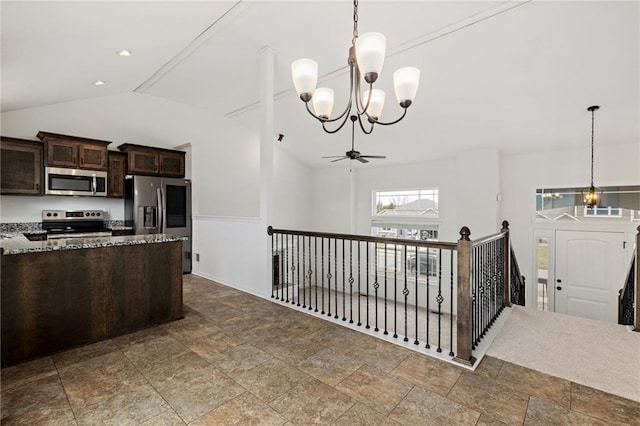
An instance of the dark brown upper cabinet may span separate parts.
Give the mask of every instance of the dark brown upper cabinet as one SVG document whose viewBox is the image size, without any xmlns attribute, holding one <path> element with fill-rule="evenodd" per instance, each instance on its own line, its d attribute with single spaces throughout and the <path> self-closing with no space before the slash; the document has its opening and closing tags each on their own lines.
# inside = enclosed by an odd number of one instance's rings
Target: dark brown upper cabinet
<svg viewBox="0 0 640 426">
<path fill-rule="evenodd" d="M 123 144 L 117 148 L 128 154 L 128 174 L 152 175 L 183 178 L 185 174 L 185 152 L 179 151 L 171 150 L 131 144 Z"/>
<path fill-rule="evenodd" d="M 1 161 L 0 178 L 0 193 L 4 195 L 43 195 L 43 145 L 41 142 L 5 137 L 0 137 L 0 157 Z"/>
<path fill-rule="evenodd" d="M 45 143 L 45 165 L 54 167 L 73 168 L 107 171 L 108 167 L 107 156 L 107 146 L 112 142 L 58 134 L 40 131 L 37 136 Z"/>
<path fill-rule="evenodd" d="M 125 193 L 124 186 L 124 182 L 127 171 L 126 169 L 127 165 L 127 154 L 120 152 L 108 151 L 108 163 L 107 196 L 110 198 L 124 198 Z"/>
</svg>

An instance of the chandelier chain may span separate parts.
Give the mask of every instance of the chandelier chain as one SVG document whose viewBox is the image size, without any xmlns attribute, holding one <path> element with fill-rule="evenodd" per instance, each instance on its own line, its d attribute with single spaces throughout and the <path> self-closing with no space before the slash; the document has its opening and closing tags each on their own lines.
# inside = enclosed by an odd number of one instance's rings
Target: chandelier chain
<svg viewBox="0 0 640 426">
<path fill-rule="evenodd" d="M 352 44 L 355 45 L 355 42 L 358 37 L 358 0 L 354 0 L 354 4 L 353 21 L 354 21 L 353 28 L 353 33 Z"/>
</svg>

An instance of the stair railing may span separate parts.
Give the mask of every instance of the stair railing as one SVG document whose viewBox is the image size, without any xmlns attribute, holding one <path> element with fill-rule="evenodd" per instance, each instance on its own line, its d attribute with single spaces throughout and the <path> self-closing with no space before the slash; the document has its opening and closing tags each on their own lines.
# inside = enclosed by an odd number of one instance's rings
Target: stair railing
<svg viewBox="0 0 640 426">
<path fill-rule="evenodd" d="M 634 331 L 640 331 L 640 300 L 640 292 L 638 286 L 638 282 L 640 282 L 640 263 L 639 259 L 640 255 L 640 227 L 638 225 L 636 237 L 636 246 L 630 264 L 623 288 L 619 291 L 618 298 L 618 323 L 624 325 L 630 325 L 634 327 Z"/>
<path fill-rule="evenodd" d="M 475 361 L 474 352 L 505 307 L 510 305 L 510 252 L 508 222 L 504 221 L 501 232 L 491 236 L 472 241 L 468 227 L 461 228 L 460 238 L 456 243 L 277 229 L 268 226 L 272 249 L 272 298 L 279 301 L 374 335 L 438 357 L 446 357 L 462 364 L 473 365 Z"/>
</svg>

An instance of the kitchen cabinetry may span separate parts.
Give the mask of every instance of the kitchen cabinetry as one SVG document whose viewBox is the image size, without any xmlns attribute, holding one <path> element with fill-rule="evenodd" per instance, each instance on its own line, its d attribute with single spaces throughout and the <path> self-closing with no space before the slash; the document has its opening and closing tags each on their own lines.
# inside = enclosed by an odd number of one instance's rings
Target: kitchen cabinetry
<svg viewBox="0 0 640 426">
<path fill-rule="evenodd" d="M 107 196 L 111 198 L 124 198 L 124 181 L 126 173 L 127 159 L 127 155 L 120 152 L 109 151 L 108 154 L 108 167 L 107 190 Z"/>
<path fill-rule="evenodd" d="M 43 195 L 43 146 L 41 142 L 5 137 L 0 137 L 0 156 L 1 160 L 0 179 L 0 193 L 4 195 L 14 194 L 15 195 Z"/>
<path fill-rule="evenodd" d="M 185 153 L 181 151 L 170 150 L 145 146 L 130 144 L 123 144 L 117 148 L 128 154 L 128 173 L 133 174 L 174 177 L 182 178 L 185 174 Z"/>
<path fill-rule="evenodd" d="M 111 142 L 45 132 L 40 131 L 37 136 L 45 143 L 45 165 L 54 167 L 73 168 L 107 171 L 108 165 L 107 159 L 108 155 L 107 151 L 107 147 Z"/>
</svg>

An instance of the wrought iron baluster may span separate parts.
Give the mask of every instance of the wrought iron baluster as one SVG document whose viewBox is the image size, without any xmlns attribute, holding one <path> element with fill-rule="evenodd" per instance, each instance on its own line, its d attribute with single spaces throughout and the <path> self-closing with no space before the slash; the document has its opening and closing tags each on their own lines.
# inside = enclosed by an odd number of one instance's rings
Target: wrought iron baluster
<svg viewBox="0 0 640 426">
<path fill-rule="evenodd" d="M 450 349 L 449 356 L 454 357 L 453 344 L 453 315 L 454 309 L 453 305 L 454 295 L 454 272 L 453 251 L 449 250 L 450 258 L 450 318 Z"/>
<path fill-rule="evenodd" d="M 478 275 L 478 248 L 473 246 L 472 251 L 472 266 L 471 270 L 472 282 L 472 313 L 471 317 L 472 329 L 472 349 L 476 349 L 475 348 L 477 341 L 477 301 Z"/>
<path fill-rule="evenodd" d="M 378 255 L 379 257 L 378 243 L 374 243 L 375 254 L 374 261 L 375 278 L 374 280 L 375 302 L 374 306 L 375 308 L 375 326 L 374 331 L 379 331 L 378 322 L 378 290 L 380 285 L 378 281 Z"/>
<path fill-rule="evenodd" d="M 305 280 L 306 276 L 305 253 L 306 246 L 305 241 L 305 236 L 302 236 L 302 265 L 303 285 L 302 289 L 303 293 L 303 302 L 302 307 L 306 309 L 306 284 Z M 300 306 L 299 299 L 299 294 L 298 297 L 298 306 Z"/>
<path fill-rule="evenodd" d="M 384 333 L 382 334 L 388 335 L 387 324 L 387 289 L 388 263 L 387 259 L 388 255 L 387 250 L 387 243 L 384 243 L 384 273 L 385 271 L 384 278 Z"/>
<path fill-rule="evenodd" d="M 328 242 L 328 261 L 327 268 L 328 290 L 328 311 L 327 315 L 331 317 L 331 280 L 332 276 L 331 271 L 331 240 L 329 237 Z"/>
<path fill-rule="evenodd" d="M 271 235 L 271 265 L 272 273 L 271 294 L 271 298 L 274 298 L 274 285 L 276 281 L 275 277 L 276 275 L 276 269 L 274 263 L 274 238 L 272 233 Z"/>
<path fill-rule="evenodd" d="M 290 248 L 289 239 L 289 234 L 287 234 L 286 237 L 286 250 L 287 256 L 286 254 L 287 272 L 286 295 L 286 303 L 289 303 L 289 286 L 290 288 L 289 281 L 289 252 Z"/>
<path fill-rule="evenodd" d="M 300 235 L 296 235 L 295 245 L 296 253 L 296 264 L 297 280 L 296 284 L 298 291 L 298 306 L 300 306 Z M 290 302 L 295 305 L 296 301 L 296 297 L 295 290 L 293 290 L 293 296 Z M 304 279 L 304 274 L 303 277 Z"/>
<path fill-rule="evenodd" d="M 438 295 L 436 299 L 438 306 L 438 341 L 437 352 L 442 352 L 441 343 L 441 320 L 442 312 L 441 308 L 443 300 L 442 291 L 442 249 L 438 249 Z"/>
<path fill-rule="evenodd" d="M 321 268 L 322 280 L 321 284 L 322 284 L 321 292 L 322 296 L 321 305 L 321 314 L 325 315 L 325 302 L 324 283 L 325 278 L 324 257 L 324 237 L 322 237 L 321 240 Z"/>
<path fill-rule="evenodd" d="M 369 317 L 369 277 L 370 273 L 369 266 L 370 256 L 370 252 L 369 248 L 371 243 L 366 242 L 366 271 L 365 269 L 366 277 L 366 323 L 365 328 L 368 329 L 370 328 Z"/>
<path fill-rule="evenodd" d="M 350 312 L 349 323 L 353 323 L 353 284 L 354 280 L 353 275 L 353 258 L 352 260 L 353 249 L 352 240 L 348 240 L 350 241 L 349 247 L 350 251 L 350 269 L 349 284 L 350 294 L 349 292 Z M 347 318 L 343 318 L 344 321 Z"/>
<path fill-rule="evenodd" d="M 278 293 L 276 290 L 276 300 L 281 300 L 284 296 L 284 287 L 286 284 L 287 279 L 285 277 L 286 271 L 287 273 L 287 268 L 284 262 L 284 258 L 285 254 L 284 249 L 284 235 L 280 233 L 280 292 L 280 297 L 278 297 Z"/>
<path fill-rule="evenodd" d="M 314 236 L 314 268 L 315 290 L 315 308 L 314 312 L 318 312 L 318 276 L 317 263 L 318 257 L 317 248 L 317 237 Z"/>
<path fill-rule="evenodd" d="M 419 309 L 418 298 L 418 280 L 419 272 L 416 266 L 415 281 L 415 287 L 414 285 L 415 291 L 415 337 L 414 344 L 419 346 L 419 342 L 418 338 L 419 334 L 418 323 L 418 313 Z M 419 259 L 418 254 L 418 248 L 416 245 L 415 249 L 415 253 L 416 263 Z M 428 310 L 426 314 L 428 317 Z M 428 256 L 427 261 L 428 263 Z M 427 285 L 428 287 L 428 280 Z"/>
<path fill-rule="evenodd" d="M 430 326 L 430 289 L 431 266 L 430 257 L 430 250 L 428 247 L 426 250 L 427 264 L 426 292 L 426 321 L 425 338 L 426 342 L 424 347 L 428 349 L 430 348 L 430 338 L 429 340 Z M 416 249 L 416 265 L 419 265 L 418 259 L 418 249 Z M 416 266 L 416 273 L 418 270 L 418 266 Z"/>
<path fill-rule="evenodd" d="M 337 284 L 338 276 L 338 264 L 337 260 L 338 254 L 338 250 L 337 239 L 334 239 L 334 250 L 335 258 L 334 262 L 335 270 L 335 275 L 334 296 L 334 301 L 335 313 L 334 318 L 337 319 L 339 318 L 338 313 L 338 282 Z M 343 286 L 344 284 L 344 276 L 343 278 Z M 344 258 L 344 254 L 343 253 L 343 258 Z"/>
<path fill-rule="evenodd" d="M 357 260 L 358 266 L 358 276 L 357 274 L 358 282 L 358 295 L 357 299 L 358 303 L 358 310 L 357 314 L 358 316 L 358 320 L 357 325 L 360 326 L 362 325 L 361 320 L 361 301 L 360 303 L 361 295 L 361 242 L 358 242 Z"/>
<path fill-rule="evenodd" d="M 396 338 L 398 337 L 397 330 L 397 269 L 398 271 L 397 264 L 397 244 L 394 244 L 394 332 L 393 337 Z"/>
<path fill-rule="evenodd" d="M 406 243 L 404 246 L 403 244 L 404 262 L 403 266 L 404 272 L 404 287 L 403 291 L 404 299 L 404 337 L 403 341 L 408 342 L 408 315 L 407 311 L 408 307 L 408 299 L 409 291 L 407 285 L 407 272 L 406 268 L 407 262 L 407 248 Z M 417 311 L 417 305 L 416 308 Z"/>
</svg>

